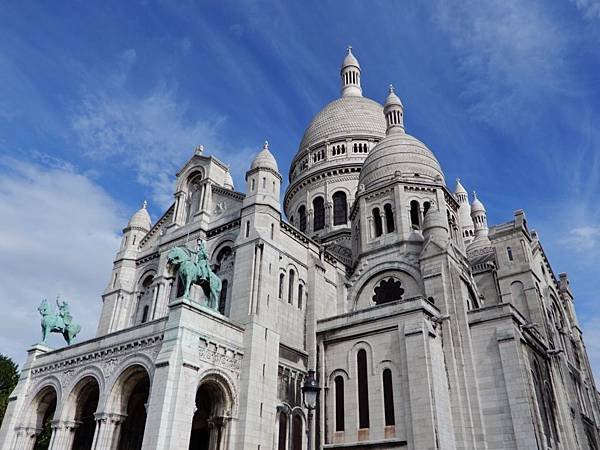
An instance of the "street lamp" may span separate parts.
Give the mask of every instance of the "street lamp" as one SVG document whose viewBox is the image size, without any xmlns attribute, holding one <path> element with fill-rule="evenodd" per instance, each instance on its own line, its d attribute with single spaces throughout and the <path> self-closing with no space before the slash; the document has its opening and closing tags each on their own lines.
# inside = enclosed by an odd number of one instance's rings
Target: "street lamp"
<svg viewBox="0 0 600 450">
<path fill-rule="evenodd" d="M 320 389 L 320 387 L 315 377 L 315 370 L 309 370 L 302 387 L 303 400 L 305 406 L 308 410 L 308 420 L 307 435 L 308 441 L 307 450 L 312 450 L 312 426 L 313 412 L 317 406 L 317 401 Z"/>
</svg>

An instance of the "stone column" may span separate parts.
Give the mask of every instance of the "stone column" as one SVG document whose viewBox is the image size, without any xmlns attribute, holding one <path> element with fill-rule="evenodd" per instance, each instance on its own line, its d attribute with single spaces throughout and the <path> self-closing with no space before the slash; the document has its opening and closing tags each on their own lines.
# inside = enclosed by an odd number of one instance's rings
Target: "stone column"
<svg viewBox="0 0 600 450">
<path fill-rule="evenodd" d="M 382 234 L 386 234 L 390 231 L 387 228 L 387 223 L 384 210 L 380 210 L 380 218 L 382 226 Z"/>
<path fill-rule="evenodd" d="M 116 449 L 118 445 L 119 431 L 120 426 L 125 419 L 126 415 L 114 413 L 107 413 L 104 412 L 100 413 L 95 413 L 94 415 L 96 422 L 96 431 L 92 448 L 94 450 L 109 450 Z"/>
<path fill-rule="evenodd" d="M 80 424 L 76 422 L 66 421 L 52 421 L 52 428 L 54 429 L 53 436 L 49 450 L 62 450 L 69 449 L 72 447 L 75 431 L 75 430 Z"/>
<path fill-rule="evenodd" d="M 35 444 L 37 437 L 41 431 L 41 429 L 30 427 L 19 427 L 16 432 L 16 439 L 14 447 L 15 450 L 32 450 Z"/>
</svg>

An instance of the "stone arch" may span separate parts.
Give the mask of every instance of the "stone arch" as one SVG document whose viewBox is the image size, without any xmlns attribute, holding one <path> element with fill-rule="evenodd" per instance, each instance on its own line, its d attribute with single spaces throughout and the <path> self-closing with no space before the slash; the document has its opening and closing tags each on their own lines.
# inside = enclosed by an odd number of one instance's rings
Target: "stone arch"
<svg viewBox="0 0 600 450">
<path fill-rule="evenodd" d="M 327 377 L 328 381 L 328 385 L 331 385 L 332 380 L 336 377 L 338 376 L 342 376 L 345 380 L 349 380 L 350 378 L 348 371 L 344 369 L 338 368 L 330 372 L 329 376 Z"/>
<path fill-rule="evenodd" d="M 62 413 L 63 420 L 76 423 L 77 426 L 72 437 L 72 447 L 83 450 L 91 449 L 94 437 L 96 426 L 95 415 L 98 410 L 99 401 L 103 393 L 103 387 L 101 379 L 98 379 L 97 374 L 93 371 L 85 370 L 75 383 L 65 402 L 65 406 Z"/>
<path fill-rule="evenodd" d="M 419 281 L 421 277 L 418 270 L 404 262 L 395 261 L 381 263 L 364 272 L 355 283 L 353 288 L 348 292 L 349 298 L 353 305 L 353 310 L 370 307 L 375 305 L 373 298 L 375 287 L 383 280 L 390 278 L 394 278 L 400 281 L 400 285 L 403 290 L 401 298 L 406 299 L 422 295 L 424 291 L 423 287 Z"/>
<path fill-rule="evenodd" d="M 230 420 L 234 415 L 234 410 L 238 407 L 233 386 L 229 377 L 220 371 L 212 370 L 204 373 L 197 386 L 195 398 L 195 411 L 193 416 L 189 444 L 189 449 L 200 450 L 221 450 L 227 448 Z"/>
<path fill-rule="evenodd" d="M 152 312 L 151 311 L 154 298 L 154 291 L 153 286 L 157 271 L 157 267 L 153 266 L 147 267 L 137 279 L 135 286 L 136 291 L 135 296 L 135 307 L 133 313 L 132 322 L 133 324 L 144 323 L 152 319 Z"/>
<path fill-rule="evenodd" d="M 356 374 L 356 370 L 355 369 L 356 363 L 355 363 L 359 350 L 364 349 L 367 355 L 367 366 L 369 375 L 375 375 L 374 353 L 371 345 L 366 341 L 362 340 L 355 343 L 350 350 L 347 355 L 347 365 L 350 374 L 354 374 L 349 378 L 354 378 Z"/>
<path fill-rule="evenodd" d="M 118 432 L 111 436 L 112 446 L 118 445 L 118 449 L 137 450 L 141 449 L 146 422 L 146 406 L 149 399 L 151 383 L 150 371 L 143 364 L 133 363 L 120 371 L 108 397 L 105 411 L 115 417 L 121 417 Z"/>
<path fill-rule="evenodd" d="M 23 425 L 34 430 L 35 437 L 34 448 L 48 448 L 52 433 L 51 423 L 57 414 L 60 398 L 60 385 L 56 379 L 46 379 L 41 383 L 33 396 L 32 400 L 24 411 L 25 415 L 23 421 Z"/>
<path fill-rule="evenodd" d="M 176 188 L 176 192 L 183 191 L 187 192 L 187 188 L 189 184 L 193 179 L 197 177 L 201 179 L 205 178 L 205 172 L 203 167 L 197 166 L 191 166 L 186 168 L 184 172 L 179 175 L 177 184 Z"/>
<path fill-rule="evenodd" d="M 72 380 L 64 384 L 62 408 L 61 415 L 61 419 L 71 420 L 67 418 L 72 415 L 72 410 L 71 412 L 73 396 L 77 391 L 81 382 L 85 379 L 89 377 L 93 378 L 99 386 L 100 399 L 104 399 L 105 387 L 105 374 L 98 366 L 94 365 L 84 368 L 79 371 Z"/>
</svg>

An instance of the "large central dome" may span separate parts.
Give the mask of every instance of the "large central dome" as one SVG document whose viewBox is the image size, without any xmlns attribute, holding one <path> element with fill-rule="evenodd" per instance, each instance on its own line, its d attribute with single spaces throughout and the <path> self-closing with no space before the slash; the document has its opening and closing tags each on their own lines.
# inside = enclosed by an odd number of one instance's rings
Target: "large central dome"
<svg viewBox="0 0 600 450">
<path fill-rule="evenodd" d="M 382 105 L 375 101 L 361 96 L 345 96 L 331 102 L 318 113 L 307 127 L 299 147 L 299 152 L 316 144 L 324 141 L 349 136 L 359 136 L 383 138 L 385 134 L 386 126 Z"/>
</svg>

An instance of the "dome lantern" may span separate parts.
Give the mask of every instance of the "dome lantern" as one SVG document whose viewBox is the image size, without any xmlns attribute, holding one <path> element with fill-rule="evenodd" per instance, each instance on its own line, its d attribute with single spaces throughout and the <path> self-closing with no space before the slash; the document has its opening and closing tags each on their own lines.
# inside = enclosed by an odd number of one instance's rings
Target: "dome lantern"
<svg viewBox="0 0 600 450">
<path fill-rule="evenodd" d="M 342 86 L 341 93 L 342 97 L 351 96 L 362 96 L 362 90 L 360 81 L 361 69 L 358 61 L 352 52 L 352 47 L 348 46 L 346 55 L 343 61 L 340 73 Z"/>
<path fill-rule="evenodd" d="M 387 98 L 384 107 L 384 114 L 386 118 L 387 130 L 386 128 L 386 135 L 394 132 L 404 132 L 403 114 L 404 110 L 403 104 L 395 92 L 394 86 L 390 84 Z"/>
</svg>

